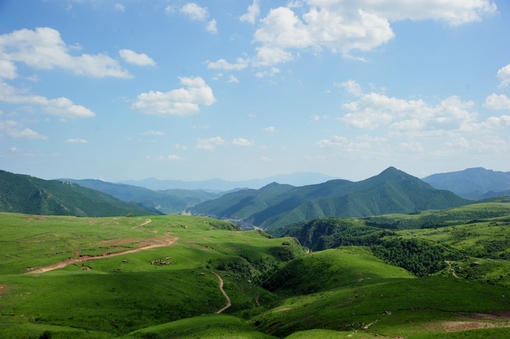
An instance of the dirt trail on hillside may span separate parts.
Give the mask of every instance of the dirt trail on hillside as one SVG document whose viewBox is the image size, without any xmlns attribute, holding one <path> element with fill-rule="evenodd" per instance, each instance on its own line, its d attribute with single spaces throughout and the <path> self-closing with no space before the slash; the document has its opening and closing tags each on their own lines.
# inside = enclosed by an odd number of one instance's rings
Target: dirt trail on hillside
<svg viewBox="0 0 510 339">
<path fill-rule="evenodd" d="M 231 299 L 230 298 L 224 290 L 223 287 L 224 283 L 222 277 L 221 279 L 220 275 L 213 271 L 210 271 L 215 275 L 216 275 L 220 282 L 220 283 L 219 287 L 222 293 L 225 297 L 227 301 L 227 305 L 215 313 L 219 314 L 221 313 L 232 305 Z"/>
<path fill-rule="evenodd" d="M 135 253 L 152 249 L 162 247 L 170 246 L 174 244 L 178 239 L 178 237 L 172 237 L 172 238 L 153 240 L 156 243 L 146 246 L 142 247 L 121 252 L 113 253 L 106 253 L 101 256 L 79 256 L 78 250 L 76 250 L 76 254 L 79 258 L 72 258 L 59 263 L 37 268 L 28 268 L 29 272 L 26 273 L 31 274 L 38 274 L 62 268 L 76 263 L 80 263 L 88 261 L 102 259 L 119 256 L 127 254 Z"/>
</svg>

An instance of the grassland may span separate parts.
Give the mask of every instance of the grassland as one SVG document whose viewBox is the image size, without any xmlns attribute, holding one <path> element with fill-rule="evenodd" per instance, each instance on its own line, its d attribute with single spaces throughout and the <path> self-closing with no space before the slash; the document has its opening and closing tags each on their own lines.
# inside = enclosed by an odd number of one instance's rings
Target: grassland
<svg viewBox="0 0 510 339">
<path fill-rule="evenodd" d="M 467 253 L 461 260 L 448 262 L 444 269 L 430 276 L 420 278 L 401 268 L 393 266 L 374 256 L 368 247 L 350 246 L 309 253 L 292 238 L 274 238 L 260 231 L 244 231 L 231 223 L 203 217 L 169 216 L 87 218 L 40 216 L 0 213 L 0 338 L 318 338 L 501 338 L 510 338 L 509 265 L 506 242 L 510 235 L 509 214 L 502 213 L 509 205 L 486 205 L 472 210 L 463 206 L 465 214 L 472 215 L 484 211 L 487 218 L 467 219 L 434 228 L 393 230 L 401 239 L 418 239 Z M 213 272 L 218 273 L 233 304 L 220 314 L 215 314 L 228 303 L 219 288 L 219 279 Z M 419 219 L 420 215 L 390 215 L 384 220 Z M 422 218 L 430 212 L 422 212 Z"/>
</svg>

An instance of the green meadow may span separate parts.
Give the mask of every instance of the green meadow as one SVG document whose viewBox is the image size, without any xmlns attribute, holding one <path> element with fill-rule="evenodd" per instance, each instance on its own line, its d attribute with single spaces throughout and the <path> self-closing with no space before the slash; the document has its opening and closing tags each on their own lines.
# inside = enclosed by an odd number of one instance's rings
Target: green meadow
<svg viewBox="0 0 510 339">
<path fill-rule="evenodd" d="M 510 334 L 510 269 L 507 242 L 510 236 L 509 204 L 494 204 L 466 206 L 449 213 L 436 227 L 396 229 L 392 239 L 416 239 L 462 253 L 458 260 L 451 260 L 440 270 L 427 276 L 419 277 L 374 255 L 368 246 L 347 246 L 312 252 L 303 247 L 293 237 L 275 238 L 261 231 L 246 231 L 229 222 L 204 217 L 176 216 L 85 218 L 0 213 L 0 338 L 335 338 L 508 338 Z M 371 222 L 386 223 L 409 219 L 415 220 L 439 213 L 425 211 L 420 214 L 385 216 Z M 231 300 L 231 306 L 217 314 L 228 302 L 220 288 L 220 281 L 213 271 L 222 278 L 224 291 Z M 361 222 L 352 222 L 357 228 Z"/>
</svg>

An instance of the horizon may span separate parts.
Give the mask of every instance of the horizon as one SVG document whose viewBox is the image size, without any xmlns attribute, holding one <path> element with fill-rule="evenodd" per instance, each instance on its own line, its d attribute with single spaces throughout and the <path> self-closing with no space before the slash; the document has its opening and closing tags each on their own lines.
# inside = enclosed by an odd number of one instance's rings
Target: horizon
<svg viewBox="0 0 510 339">
<path fill-rule="evenodd" d="M 282 1 L 265 2 L 258 0 L 231 2 L 212 1 L 158 0 L 149 3 L 132 0 L 33 0 L 29 6 L 18 0 L 0 1 L 0 160 L 4 170 L 49 180 L 57 178 L 92 179 L 114 182 L 152 178 L 160 180 L 202 181 L 216 179 L 237 182 L 301 173 L 316 173 L 352 181 L 364 180 L 393 166 L 418 178 L 479 167 L 508 173 L 510 165 L 510 3 L 500 0 L 433 2 L 421 0 L 410 5 L 407 1 Z"/>
</svg>

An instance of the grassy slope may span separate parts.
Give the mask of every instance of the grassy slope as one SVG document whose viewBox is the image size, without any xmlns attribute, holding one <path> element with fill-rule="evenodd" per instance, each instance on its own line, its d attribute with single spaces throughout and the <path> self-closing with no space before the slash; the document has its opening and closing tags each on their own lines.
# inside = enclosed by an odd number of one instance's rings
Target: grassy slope
<svg viewBox="0 0 510 339">
<path fill-rule="evenodd" d="M 0 321 L 11 323 L 9 319 L 17 319 L 14 325 L 0 328 L 0 337 L 6 337 L 15 330 L 39 333 L 49 325 L 62 326 L 61 332 L 67 332 L 71 328 L 99 332 L 112 336 L 125 334 L 137 329 L 169 322 L 183 318 L 213 313 L 227 303 L 218 287 L 219 281 L 209 270 L 216 268 L 208 262 L 222 263 L 240 260 L 249 268 L 247 272 L 218 271 L 223 277 L 225 284 L 224 288 L 234 303 L 225 313 L 261 305 L 269 305 L 277 298 L 249 281 L 263 262 L 268 264 L 280 262 L 274 248 L 282 248 L 282 239 L 271 239 L 256 232 L 237 231 L 232 224 L 212 219 L 180 216 L 151 217 L 151 222 L 144 225 L 146 218 L 103 218 L 99 219 L 56 217 L 47 217 L 42 220 L 25 215 L 11 214 L 2 214 L 0 236 L 8 246 L 2 246 L 0 252 L 0 285 L 7 287 L 0 300 Z M 58 262 L 73 256 L 75 247 L 84 252 L 99 254 L 113 248 L 118 251 L 144 245 L 139 240 L 163 236 L 165 233 L 180 240 L 172 246 L 70 265 L 62 269 L 35 275 L 23 274 L 27 267 L 42 266 Z M 151 265 L 150 262 L 159 259 L 167 261 L 170 265 Z M 286 250 L 299 255 L 299 247 L 285 246 Z M 244 257 L 255 262 L 252 267 Z M 112 247 L 113 242 L 122 243 Z"/>
<path fill-rule="evenodd" d="M 270 239 L 260 232 L 235 230 L 231 224 L 212 219 L 180 216 L 159 216 L 147 218 L 100 218 L 40 217 L 12 214 L 0 214 L 0 240 L 0 323 L 0 336 L 7 338 L 40 338 L 44 331 L 50 331 L 52 338 L 162 338 L 185 337 L 217 338 L 222 337 L 255 338 L 283 337 L 334 338 L 373 338 L 377 336 L 419 338 L 507 338 L 510 334 L 510 329 L 489 329 L 455 333 L 444 333 L 443 323 L 472 322 L 461 313 L 487 313 L 509 309 L 506 287 L 458 279 L 446 272 L 444 277 L 415 278 L 402 269 L 386 265 L 363 248 L 353 247 L 318 252 L 302 257 L 292 238 Z M 68 266 L 59 270 L 37 275 L 22 274 L 28 267 L 54 263 L 73 255 L 76 248 L 82 253 L 100 253 L 142 246 L 147 239 L 166 236 L 179 237 L 178 242 L 171 246 Z M 252 283 L 261 270 L 274 268 L 281 259 L 297 256 L 273 277 L 273 283 L 289 267 L 288 275 L 270 292 Z M 452 232 L 475 224 L 449 228 L 399 231 L 406 237 L 435 237 L 433 241 L 452 241 Z M 507 233 L 496 233 L 505 228 L 506 217 L 499 217 L 497 221 L 487 221 L 477 234 L 485 239 L 500 238 Z M 223 276 L 226 290 L 234 305 L 222 315 L 211 315 L 227 303 L 218 288 L 218 280 L 209 270 L 222 266 L 231 268 L 227 271 L 214 270 Z M 172 264 L 157 266 L 148 262 L 163 258 Z M 466 239 L 453 245 L 470 247 Z M 490 324 L 504 325 L 504 321 L 490 320 Z M 437 234 L 425 232 L 450 231 Z"/>
</svg>

